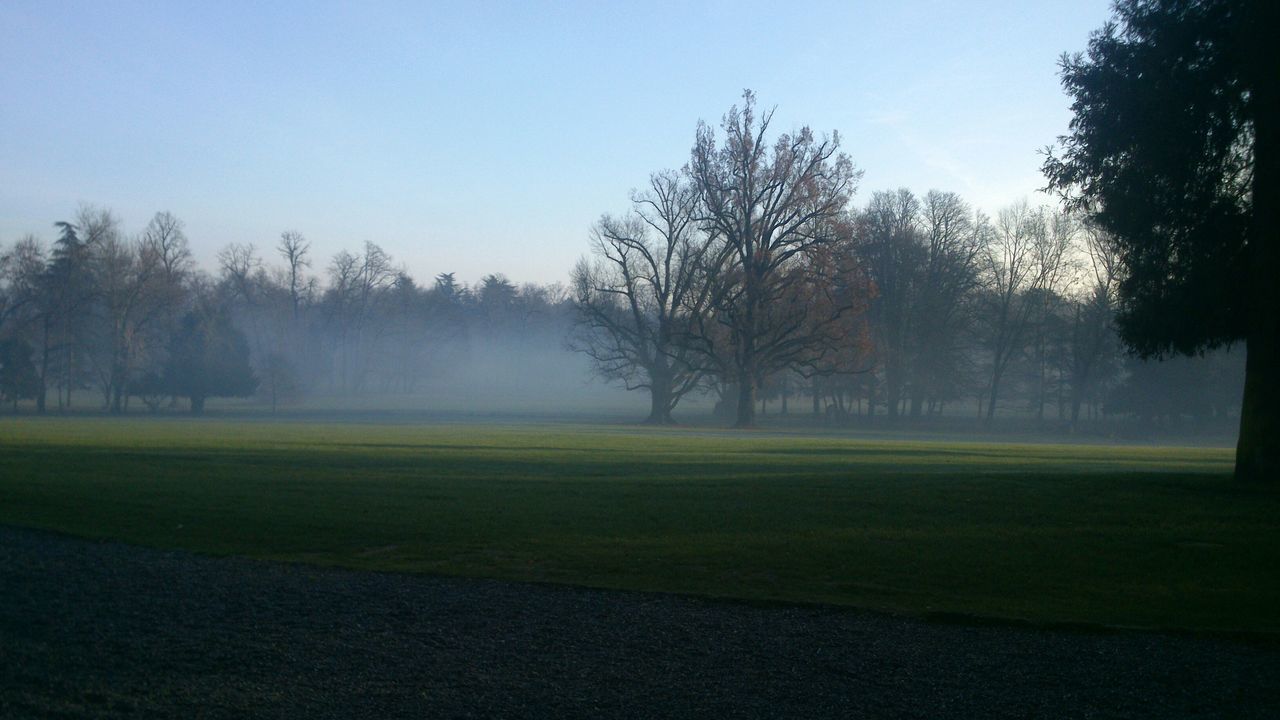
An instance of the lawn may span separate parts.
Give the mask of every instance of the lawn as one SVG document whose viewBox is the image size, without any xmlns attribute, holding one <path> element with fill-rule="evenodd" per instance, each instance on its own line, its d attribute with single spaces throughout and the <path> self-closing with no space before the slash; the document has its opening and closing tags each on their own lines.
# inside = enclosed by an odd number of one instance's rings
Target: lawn
<svg viewBox="0 0 1280 720">
<path fill-rule="evenodd" d="M 763 600 L 831 603 L 913 615 L 959 614 L 1040 622 L 1279 633 L 1280 625 L 1280 493 L 1230 482 L 1231 451 L 1220 449 L 872 440 L 844 436 L 568 425 L 473 426 L 200 420 L 27 418 L 0 420 L 0 522 L 152 546 L 369 569 L 489 577 Z"/>
</svg>

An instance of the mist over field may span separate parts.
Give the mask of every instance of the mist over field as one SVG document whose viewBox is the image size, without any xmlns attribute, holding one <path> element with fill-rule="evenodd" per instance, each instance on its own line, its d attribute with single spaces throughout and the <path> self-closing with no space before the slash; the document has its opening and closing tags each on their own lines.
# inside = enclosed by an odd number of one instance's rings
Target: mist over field
<svg viewBox="0 0 1280 720">
<path fill-rule="evenodd" d="M 163 212 L 136 235 L 107 209 L 83 205 L 52 246 L 33 236 L 7 247 L 0 277 L 6 333 L 0 356 L 0 393 L 8 413 L 182 414 L 207 411 L 296 416 L 343 415 L 567 420 L 652 421 L 652 379 L 642 357 L 645 339 L 627 348 L 628 334 L 600 319 L 621 317 L 643 334 L 652 315 L 621 313 L 613 298 L 634 295 L 646 314 L 658 312 L 645 287 L 609 285 L 609 219 L 595 230 L 586 256 L 607 264 L 573 277 L 576 285 L 520 283 L 495 273 L 469 285 L 446 273 L 421 283 L 373 242 L 327 260 L 311 256 L 305 235 L 286 231 L 275 246 L 228 245 L 213 273 L 192 262 L 181 220 Z M 759 426 L 927 433 L 1232 444 L 1243 380 L 1243 353 L 1225 348 L 1199 356 L 1143 361 L 1127 354 L 1113 327 L 1114 278 L 1097 272 L 1109 262 L 1093 230 L 1015 205 L 996 223 L 963 224 L 950 255 L 937 250 L 937 207 L 963 212 L 962 200 L 931 193 L 922 203 L 906 190 L 874 194 L 867 208 L 854 211 L 844 249 L 863 290 L 845 306 L 847 322 L 801 339 L 807 347 L 758 372 L 753 404 Z M 667 321 L 686 324 L 673 336 L 699 352 L 684 352 L 676 342 L 656 354 L 686 385 L 670 399 L 670 420 L 702 427 L 732 425 L 741 393 L 726 334 L 698 345 L 690 324 L 708 319 L 675 307 Z M 1008 286 L 1000 296 L 1004 242 L 1058 241 L 1057 285 Z M 929 283 L 919 264 L 931 252 L 965 277 L 954 289 Z M 939 287 L 950 294 L 947 325 L 931 316 Z M 690 239 L 653 237 L 641 243 L 684 242 Z M 997 403 L 990 400 L 993 376 L 1001 385 Z M 1000 318 L 1018 312 L 1017 327 Z"/>
<path fill-rule="evenodd" d="M 400 398 L 394 395 L 375 396 L 363 399 L 340 395 L 329 396 L 324 402 L 335 409 L 365 403 L 369 409 L 400 407 L 418 409 L 428 412 L 442 411 L 463 415 L 529 416 L 542 418 L 600 416 L 633 421 L 642 418 L 646 410 L 644 397 L 594 376 L 587 358 L 564 347 L 564 336 L 552 332 L 515 341 L 492 339 L 446 340 L 430 354 L 440 359 L 418 371 L 421 378 L 411 395 Z M 307 406 L 303 398 L 298 405 Z"/>
</svg>

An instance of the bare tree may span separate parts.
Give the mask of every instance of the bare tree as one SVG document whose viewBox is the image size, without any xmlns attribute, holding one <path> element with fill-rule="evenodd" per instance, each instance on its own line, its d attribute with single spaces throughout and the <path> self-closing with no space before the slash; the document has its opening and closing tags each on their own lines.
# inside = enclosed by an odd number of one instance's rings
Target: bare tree
<svg viewBox="0 0 1280 720">
<path fill-rule="evenodd" d="M 175 329 L 183 304 L 185 290 L 183 286 L 191 261 L 181 222 L 169 213 L 157 213 L 142 234 L 135 239 L 124 238 L 117 233 L 104 234 L 91 248 L 96 293 L 94 306 L 97 319 L 93 345 L 89 352 L 104 399 L 104 406 L 116 414 L 126 410 L 132 384 L 148 365 L 153 372 L 160 372 L 166 340 Z"/>
<path fill-rule="evenodd" d="M 982 221 L 956 193 L 930 190 L 922 202 L 921 220 L 924 243 L 924 262 L 920 272 L 918 296 L 915 301 L 911 357 L 911 416 L 920 417 L 927 401 L 931 409 L 959 395 L 959 384 L 965 361 L 962 336 L 972 317 L 972 299 L 979 284 L 979 262 L 982 249 L 980 230 Z"/>
<path fill-rule="evenodd" d="M 991 356 L 990 381 L 988 385 L 986 420 L 989 424 L 995 416 L 1002 381 L 1012 361 L 1024 352 L 1028 331 L 1038 312 L 1043 312 L 1046 296 L 1059 290 L 1065 275 L 1064 261 L 1068 256 L 1071 238 L 1069 224 L 1052 215 L 1044 208 L 1032 209 L 1023 201 L 1002 210 L 986 241 L 983 262 L 988 285 L 989 309 L 988 343 Z"/>
<path fill-rule="evenodd" d="M 136 246 L 131 242 L 117 235 L 100 239 L 92 248 L 96 291 L 95 313 L 100 321 L 93 324 L 93 341 L 87 345 L 86 351 L 104 399 L 104 408 L 119 412 L 122 408 L 122 396 L 130 363 L 130 339 L 133 311 L 142 287 L 150 279 L 146 276 L 153 268 L 141 268 Z"/>
<path fill-rule="evenodd" d="M 1094 225 L 1086 224 L 1084 228 L 1084 250 L 1087 257 L 1085 280 L 1080 296 L 1074 304 L 1071 345 L 1071 428 L 1077 428 L 1081 407 L 1086 398 L 1094 398 L 1109 359 L 1114 360 L 1118 355 L 1120 341 L 1113 326 L 1122 268 L 1118 248 L 1107 233 Z"/>
<path fill-rule="evenodd" d="M 572 282 L 577 311 L 577 329 L 571 345 L 591 358 L 597 372 L 605 378 L 622 382 L 628 390 L 644 389 L 650 393 L 651 410 L 646 423 L 673 424 L 672 412 L 680 399 L 696 385 L 701 375 L 684 340 L 693 322 L 689 315 L 705 311 L 706 288 L 701 271 L 710 245 L 709 236 L 696 226 L 697 190 L 676 172 L 652 174 L 646 191 L 632 194 L 632 210 L 625 218 L 603 217 L 592 231 L 592 262 L 584 259 L 573 269 Z"/>
<path fill-rule="evenodd" d="M 921 206 L 914 194 L 905 188 L 895 191 L 874 193 L 866 210 L 859 215 L 857 227 L 857 248 L 878 291 L 870 309 L 872 330 L 875 340 L 877 367 L 883 383 L 886 411 L 889 418 L 898 416 L 904 396 L 904 386 L 910 374 L 910 342 L 913 332 L 916 298 L 920 282 L 920 270 L 925 263 L 924 250 L 919 222 Z M 869 398 L 869 404 L 874 408 L 874 398 Z"/>
<path fill-rule="evenodd" d="M 52 311 L 52 289 L 49 283 L 49 253 L 44 244 L 33 234 L 22 237 L 0 261 L 4 276 L 4 294 L 3 309 L 0 313 L 0 332 L 27 335 L 39 358 L 37 369 L 38 384 L 35 395 L 38 412 L 43 413 L 46 407 L 49 372 L 54 350 L 54 333 L 56 317 Z"/>
<path fill-rule="evenodd" d="M 338 365 L 336 369 L 339 387 L 345 391 L 361 389 L 364 377 L 365 343 L 379 334 L 375 305 L 383 291 L 391 289 L 400 273 L 392 264 L 391 259 L 379 246 L 367 241 L 360 256 L 343 250 L 335 256 L 329 268 L 330 286 L 326 295 L 326 303 L 329 317 L 336 324 Z"/>
<path fill-rule="evenodd" d="M 875 365 L 874 345 L 867 309 L 875 297 L 874 284 L 865 271 L 853 246 L 850 233 L 842 231 L 840 241 L 824 246 L 813 253 L 803 265 L 790 271 L 798 274 L 792 295 L 796 301 L 791 305 L 804 308 L 806 326 L 797 334 L 804 338 L 803 351 L 788 361 L 788 371 L 776 373 L 775 377 L 791 375 L 810 380 L 815 414 L 819 412 L 821 387 L 833 397 L 839 415 L 848 414 L 842 395 L 872 384 Z"/>
<path fill-rule="evenodd" d="M 248 306 L 257 303 L 257 293 L 254 285 L 262 272 L 262 263 L 253 244 L 230 243 L 221 250 L 217 257 L 224 284 L 228 286 L 231 293 Z"/>
<path fill-rule="evenodd" d="M 755 393 L 764 378 L 809 355 L 829 339 L 825 332 L 852 308 L 804 304 L 800 285 L 807 280 L 803 268 L 814 254 L 848 236 L 847 206 L 860 176 L 847 156 L 839 152 L 838 134 L 818 139 L 808 127 L 778 137 L 771 147 L 765 143 L 773 111 L 756 116 L 754 94 L 745 91 L 741 110 L 735 105 L 723 119 L 724 143 L 718 143 L 713 129 L 700 122 L 689 170 L 702 199 L 698 219 L 707 233 L 715 235 L 722 249 L 708 276 L 716 284 L 714 317 L 724 333 L 701 332 L 704 344 L 721 335 L 728 348 L 707 356 L 722 358 L 738 393 L 735 425 L 749 428 L 755 421 Z"/>
<path fill-rule="evenodd" d="M 192 263 L 192 257 L 182 221 L 167 211 L 156 213 L 144 231 L 141 240 L 145 250 L 153 255 L 160 264 L 164 274 L 170 282 L 180 282 L 189 271 Z"/>
<path fill-rule="evenodd" d="M 10 250 L 0 253 L 0 335 L 26 332 L 39 316 L 40 279 L 45 271 L 47 250 L 35 235 L 29 234 L 19 239 Z"/>
<path fill-rule="evenodd" d="M 305 271 L 311 264 L 309 257 L 310 244 L 300 232 L 290 230 L 282 233 L 277 249 L 282 258 L 286 261 L 287 282 L 293 318 L 296 323 L 299 319 L 302 294 L 306 284 L 304 278 Z"/>
</svg>

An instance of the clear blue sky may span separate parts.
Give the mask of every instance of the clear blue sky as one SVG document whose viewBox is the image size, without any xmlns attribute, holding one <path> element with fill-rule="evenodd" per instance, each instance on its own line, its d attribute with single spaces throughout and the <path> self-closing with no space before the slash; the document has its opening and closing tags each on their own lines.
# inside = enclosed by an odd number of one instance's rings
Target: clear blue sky
<svg viewBox="0 0 1280 720">
<path fill-rule="evenodd" d="M 489 272 L 502 272 L 516 280 L 559 281 L 585 249 L 588 227 L 603 212 L 625 210 L 627 193 L 655 170 L 686 163 L 699 118 L 715 123 L 748 87 L 764 106 L 776 105 L 775 127 L 840 131 L 845 149 L 865 174 L 856 201 L 881 188 L 952 189 L 988 211 L 1033 194 L 1042 184 L 1036 151 L 1064 132 L 1070 115 L 1055 72 L 1059 53 L 1084 49 L 1088 34 L 1110 16 L 1106 0 L 977 2 L 439 3 L 0 1 L 0 243 L 7 245 L 28 231 L 52 240 L 52 222 L 70 216 L 81 201 L 111 207 L 136 231 L 159 209 L 183 218 L 198 258 L 208 268 L 220 246 L 247 241 L 269 251 L 283 229 L 298 229 L 313 241 L 320 270 L 334 252 L 372 239 L 423 280 L 447 270 L 470 282 Z"/>
</svg>

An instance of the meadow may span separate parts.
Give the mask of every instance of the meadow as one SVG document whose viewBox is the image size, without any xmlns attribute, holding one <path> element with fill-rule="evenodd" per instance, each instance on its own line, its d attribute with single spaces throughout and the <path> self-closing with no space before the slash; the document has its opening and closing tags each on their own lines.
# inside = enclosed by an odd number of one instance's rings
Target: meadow
<svg viewBox="0 0 1280 720">
<path fill-rule="evenodd" d="M 480 425 L 204 419 L 32 418 L 0 419 L 0 523 L 164 548 L 374 570 L 455 575 L 692 594 L 750 601 L 825 603 L 921 617 L 967 617 L 1040 623 L 1274 634 L 1280 631 L 1280 492 L 1231 482 L 1230 449 L 906 440 L 797 432 L 748 432 L 570 424 Z"/>
</svg>

